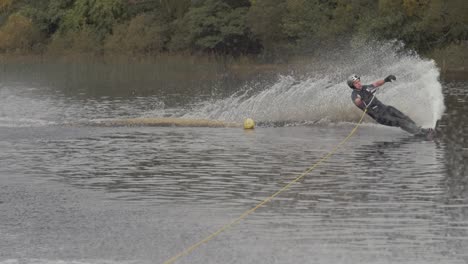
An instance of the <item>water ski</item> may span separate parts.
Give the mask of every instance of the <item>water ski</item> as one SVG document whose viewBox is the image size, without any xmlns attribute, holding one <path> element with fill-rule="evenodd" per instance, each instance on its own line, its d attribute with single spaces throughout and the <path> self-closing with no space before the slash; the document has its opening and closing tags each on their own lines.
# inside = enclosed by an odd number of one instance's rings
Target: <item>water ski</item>
<svg viewBox="0 0 468 264">
<path fill-rule="evenodd" d="M 434 139 L 436 136 L 436 131 L 434 129 L 430 128 L 422 128 L 420 132 L 414 135 L 416 137 L 428 140 L 434 140 Z"/>
</svg>

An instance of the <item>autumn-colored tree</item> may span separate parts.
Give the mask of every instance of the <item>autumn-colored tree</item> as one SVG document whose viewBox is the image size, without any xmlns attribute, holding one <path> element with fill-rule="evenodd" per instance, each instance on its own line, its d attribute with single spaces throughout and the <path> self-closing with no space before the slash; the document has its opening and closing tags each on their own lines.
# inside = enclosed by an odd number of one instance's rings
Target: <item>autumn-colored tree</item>
<svg viewBox="0 0 468 264">
<path fill-rule="evenodd" d="M 126 51 L 132 54 L 140 53 L 179 52 L 183 51 L 216 53 L 232 55 L 261 53 L 261 57 L 267 60 L 318 51 L 336 46 L 354 45 L 360 42 L 362 46 L 370 40 L 401 40 L 408 47 L 426 55 L 435 50 L 442 52 L 449 46 L 450 54 L 462 50 L 468 40 L 468 6 L 464 0 L 260 0 L 0 0 L 1 52 L 37 50 L 39 46 L 49 45 L 48 51 L 66 49 L 81 52 L 101 53 L 101 51 L 121 53 Z"/>
<path fill-rule="evenodd" d="M 36 44 L 40 42 L 41 36 L 40 31 L 35 27 L 30 19 L 19 14 L 14 14 L 9 17 L 7 21 L 0 29 L 0 51 L 7 52 L 31 52 Z"/>
<path fill-rule="evenodd" d="M 5 11 L 12 5 L 13 0 L 0 0 L 0 12 Z"/>
<path fill-rule="evenodd" d="M 130 22 L 118 25 L 113 29 L 113 33 L 106 38 L 104 47 L 106 52 L 112 54 L 124 54 L 136 56 L 154 54 L 161 52 L 165 47 L 165 45 L 168 40 L 168 29 L 167 25 L 163 24 L 152 16 L 147 14 L 142 14 L 133 18 Z"/>
</svg>

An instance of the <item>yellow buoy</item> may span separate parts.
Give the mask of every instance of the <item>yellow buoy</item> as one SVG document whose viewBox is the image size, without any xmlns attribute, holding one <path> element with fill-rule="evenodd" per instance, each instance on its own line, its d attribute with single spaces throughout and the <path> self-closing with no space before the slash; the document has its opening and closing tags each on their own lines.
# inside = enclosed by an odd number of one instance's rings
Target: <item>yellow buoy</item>
<svg viewBox="0 0 468 264">
<path fill-rule="evenodd" d="M 255 122 L 252 120 L 254 119 L 248 118 L 244 120 L 244 129 L 254 129 L 255 125 Z"/>
</svg>

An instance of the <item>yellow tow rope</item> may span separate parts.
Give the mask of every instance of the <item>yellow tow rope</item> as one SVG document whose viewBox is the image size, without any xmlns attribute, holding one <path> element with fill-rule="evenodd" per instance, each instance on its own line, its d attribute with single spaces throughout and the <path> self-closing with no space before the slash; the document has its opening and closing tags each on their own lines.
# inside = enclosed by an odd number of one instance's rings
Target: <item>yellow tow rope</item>
<svg viewBox="0 0 468 264">
<path fill-rule="evenodd" d="M 319 165 L 330 157 L 345 143 L 353 136 L 362 122 L 367 111 L 367 107 L 363 113 L 359 121 L 346 138 L 339 143 L 329 152 L 325 155 L 319 160 L 300 175 L 272 195 L 262 201 L 254 207 L 246 211 L 237 218 L 236 219 L 220 228 L 208 236 L 187 248 L 171 258 L 165 261 L 164 264 L 171 264 L 180 258 L 187 255 L 200 246 L 205 243 L 209 241 L 215 237 L 222 232 L 233 226 L 265 204 L 286 190 L 293 184 L 297 182 L 309 173 Z"/>
</svg>

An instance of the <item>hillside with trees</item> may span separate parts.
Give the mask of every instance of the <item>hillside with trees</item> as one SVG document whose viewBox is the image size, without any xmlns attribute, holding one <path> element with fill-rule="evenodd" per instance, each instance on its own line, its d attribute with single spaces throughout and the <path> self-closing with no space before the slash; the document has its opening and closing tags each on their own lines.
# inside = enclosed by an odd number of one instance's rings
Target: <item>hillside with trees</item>
<svg viewBox="0 0 468 264">
<path fill-rule="evenodd" d="M 340 47 L 363 45 L 369 41 L 400 40 L 410 49 L 430 58 L 449 60 L 450 64 L 464 66 L 468 52 L 468 6 L 465 0 L 254 0 L 0 0 L 0 54 L 64 56 L 75 54 L 98 56 L 114 56 L 149 57 L 164 54 L 186 54 L 228 56 L 248 56 L 264 62 L 274 62 L 296 56 L 312 55 L 330 47 Z"/>
</svg>

